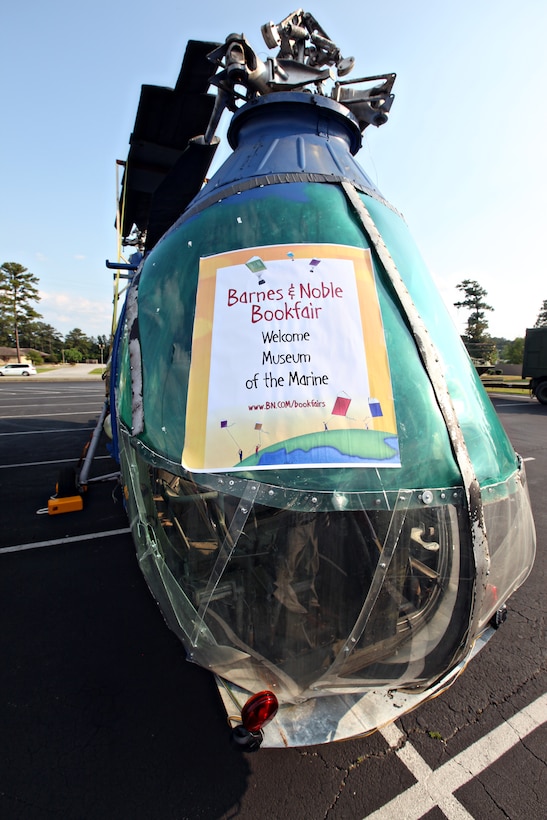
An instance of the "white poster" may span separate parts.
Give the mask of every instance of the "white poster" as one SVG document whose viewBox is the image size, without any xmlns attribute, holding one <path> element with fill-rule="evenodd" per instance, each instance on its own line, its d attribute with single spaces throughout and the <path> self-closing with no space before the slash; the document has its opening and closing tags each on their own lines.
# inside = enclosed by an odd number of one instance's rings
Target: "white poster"
<svg viewBox="0 0 547 820">
<path fill-rule="evenodd" d="M 192 471 L 271 469 L 307 466 L 400 466 L 389 366 L 370 254 L 366 249 L 334 245 L 301 245 L 293 246 L 271 246 L 235 251 L 201 260 L 194 329 L 183 464 Z"/>
</svg>

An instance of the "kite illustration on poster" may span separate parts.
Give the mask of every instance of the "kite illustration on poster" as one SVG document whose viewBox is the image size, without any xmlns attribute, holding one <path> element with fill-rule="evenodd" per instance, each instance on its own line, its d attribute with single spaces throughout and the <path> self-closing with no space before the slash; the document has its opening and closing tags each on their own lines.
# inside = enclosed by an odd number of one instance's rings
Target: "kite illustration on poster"
<svg viewBox="0 0 547 820">
<path fill-rule="evenodd" d="M 370 251 L 357 247 L 303 244 L 270 246 L 233 251 L 201 259 L 200 265 L 190 373 L 183 465 L 193 471 L 267 469 L 274 467 L 322 466 L 400 467 L 400 459 L 389 365 Z"/>
</svg>

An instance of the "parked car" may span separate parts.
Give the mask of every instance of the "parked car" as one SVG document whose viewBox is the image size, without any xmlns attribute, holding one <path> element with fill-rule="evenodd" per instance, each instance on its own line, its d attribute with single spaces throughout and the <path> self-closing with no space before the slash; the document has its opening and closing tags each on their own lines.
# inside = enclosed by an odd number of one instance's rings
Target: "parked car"
<svg viewBox="0 0 547 820">
<path fill-rule="evenodd" d="M 11 363 L 0 367 L 0 376 L 28 376 L 38 374 L 33 364 L 30 364 Z"/>
</svg>

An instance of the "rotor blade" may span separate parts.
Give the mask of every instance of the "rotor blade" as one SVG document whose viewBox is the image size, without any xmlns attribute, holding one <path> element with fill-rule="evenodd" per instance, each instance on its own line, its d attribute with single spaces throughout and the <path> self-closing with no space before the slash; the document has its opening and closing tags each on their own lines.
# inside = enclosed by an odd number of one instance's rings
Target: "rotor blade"
<svg viewBox="0 0 547 820">
<path fill-rule="evenodd" d="M 146 250 L 150 250 L 157 242 L 169 227 L 173 225 L 191 201 L 200 191 L 220 140 L 217 136 L 208 144 L 203 137 L 198 137 L 191 140 L 183 153 L 163 181 L 157 188 L 152 197 L 148 220 L 146 244 Z"/>
<path fill-rule="evenodd" d="M 190 40 L 187 45 L 181 69 L 174 89 L 160 86 L 143 85 L 130 143 L 130 147 L 121 186 L 121 197 L 123 218 L 121 228 L 122 236 L 128 237 L 134 224 L 141 231 L 146 231 L 153 194 L 175 165 L 192 138 L 205 132 L 214 106 L 215 96 L 206 93 L 214 70 L 207 56 L 219 43 Z"/>
</svg>

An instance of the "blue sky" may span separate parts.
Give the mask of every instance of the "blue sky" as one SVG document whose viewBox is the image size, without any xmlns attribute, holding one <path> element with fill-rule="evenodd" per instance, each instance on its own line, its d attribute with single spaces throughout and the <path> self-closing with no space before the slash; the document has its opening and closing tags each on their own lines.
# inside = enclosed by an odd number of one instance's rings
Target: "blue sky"
<svg viewBox="0 0 547 820">
<path fill-rule="evenodd" d="M 421 0 L 384 4 L 318 0 L 304 10 L 311 11 L 344 54 L 356 57 L 353 77 L 396 71 L 395 100 L 388 123 L 379 129 L 368 128 L 357 159 L 385 196 L 402 212 L 448 305 L 460 296 L 454 285 L 466 278 L 479 280 L 495 310 L 488 315 L 491 334 L 513 339 L 533 324 L 547 294 L 546 263 L 542 245 L 547 214 L 547 107 L 542 99 L 547 85 L 547 5 L 544 0 L 464 0 L 450 4 Z M 257 51 L 266 53 L 259 27 L 270 19 L 277 23 L 294 9 L 283 1 L 191 4 L 178 0 L 99 0 L 83 4 L 60 0 L 11 2 L 2 12 L 2 47 L 0 51 L 0 261 L 20 262 L 39 277 L 42 299 L 38 307 L 45 320 L 64 334 L 76 326 L 89 335 L 110 332 L 112 275 L 105 267 L 105 259 L 116 259 L 115 210 L 116 188 L 115 161 L 126 157 L 142 83 L 174 86 L 188 39 L 223 40 L 230 32 L 244 32 Z M 462 331 L 466 313 L 452 310 Z"/>
</svg>

